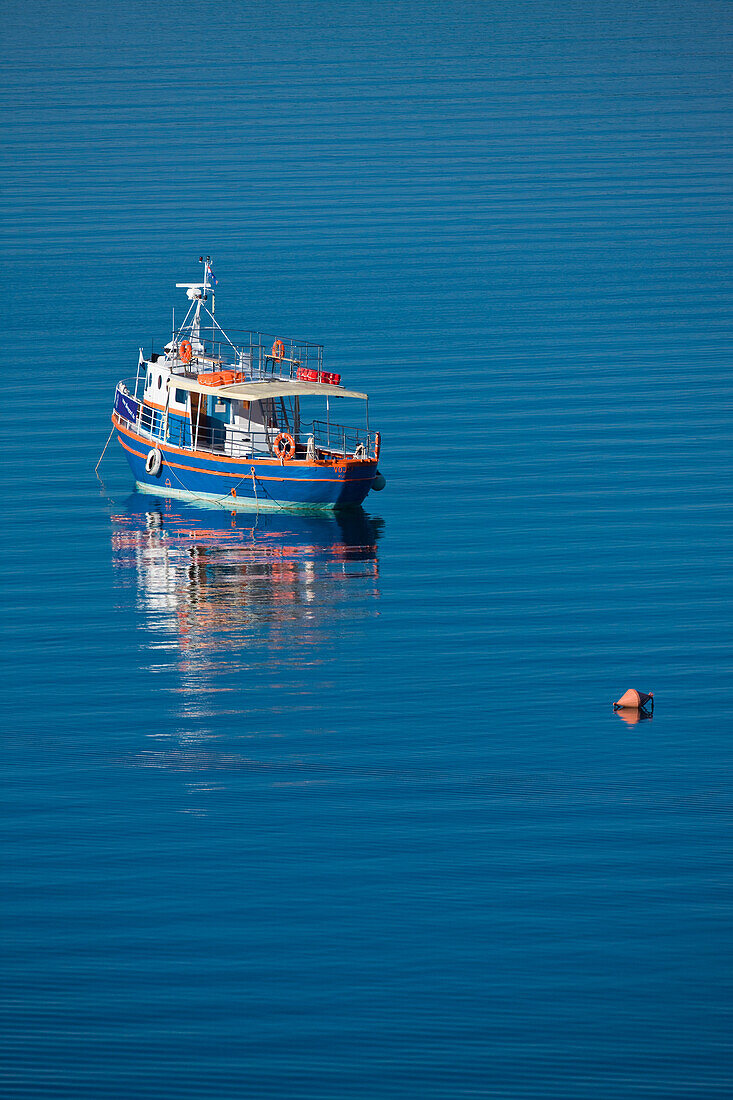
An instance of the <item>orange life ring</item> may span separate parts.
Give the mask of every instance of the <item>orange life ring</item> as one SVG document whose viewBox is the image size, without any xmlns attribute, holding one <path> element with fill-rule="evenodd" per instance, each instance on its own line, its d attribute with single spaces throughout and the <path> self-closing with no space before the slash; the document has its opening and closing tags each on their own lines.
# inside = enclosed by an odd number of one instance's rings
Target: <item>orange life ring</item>
<svg viewBox="0 0 733 1100">
<path fill-rule="evenodd" d="M 276 456 L 281 459 L 291 459 L 295 456 L 296 450 L 296 446 L 294 438 L 288 432 L 280 432 L 277 436 L 274 442 L 274 448 Z"/>
<path fill-rule="evenodd" d="M 189 363 L 192 357 L 192 346 L 190 342 L 184 339 L 179 346 L 179 356 L 182 362 Z"/>
<path fill-rule="evenodd" d="M 280 361 L 283 359 L 285 350 L 283 341 L 279 339 L 276 339 L 272 347 L 271 355 L 275 360 Z"/>
</svg>

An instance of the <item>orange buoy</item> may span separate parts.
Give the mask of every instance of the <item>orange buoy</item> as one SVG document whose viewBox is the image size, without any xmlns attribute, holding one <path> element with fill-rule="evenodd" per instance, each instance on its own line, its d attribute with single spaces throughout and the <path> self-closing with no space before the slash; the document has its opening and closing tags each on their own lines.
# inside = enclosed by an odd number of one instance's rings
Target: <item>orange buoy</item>
<svg viewBox="0 0 733 1100">
<path fill-rule="evenodd" d="M 271 354 L 272 358 L 280 362 L 283 359 L 285 350 L 283 341 L 279 339 L 276 339 L 273 344 Z"/>
<path fill-rule="evenodd" d="M 634 689 L 628 689 L 621 697 L 618 701 L 614 703 L 614 708 L 624 708 L 643 709 L 647 704 L 651 703 L 651 708 L 653 711 L 653 693 L 646 693 L 640 692 Z"/>
<path fill-rule="evenodd" d="M 179 349 L 179 354 L 180 358 L 183 363 L 190 363 L 192 356 L 192 346 L 190 342 L 186 340 L 181 342 Z"/>
</svg>

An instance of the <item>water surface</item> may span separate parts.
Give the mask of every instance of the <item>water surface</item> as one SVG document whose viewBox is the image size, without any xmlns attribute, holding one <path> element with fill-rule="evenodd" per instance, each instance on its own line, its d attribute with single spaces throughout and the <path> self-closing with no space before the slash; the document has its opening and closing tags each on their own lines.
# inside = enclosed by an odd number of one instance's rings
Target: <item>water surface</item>
<svg viewBox="0 0 733 1100">
<path fill-rule="evenodd" d="M 4 11 L 2 239 L 6 258 L 6 671 L 2 1088 L 11 1097 L 403 1097 L 721 1098 L 731 1093 L 731 495 L 729 6 L 713 2 L 636 4 L 318 3 L 310 4 L 29 4 Z M 319 340 L 347 386 L 370 393 L 388 487 L 351 518 L 231 515 L 135 495 L 124 459 L 111 448 L 96 480 L 116 380 L 133 371 L 139 347 L 166 341 L 177 282 L 195 278 L 199 253 L 213 255 L 221 323 Z M 654 719 L 627 725 L 609 704 L 629 686 L 656 692 Z"/>
</svg>

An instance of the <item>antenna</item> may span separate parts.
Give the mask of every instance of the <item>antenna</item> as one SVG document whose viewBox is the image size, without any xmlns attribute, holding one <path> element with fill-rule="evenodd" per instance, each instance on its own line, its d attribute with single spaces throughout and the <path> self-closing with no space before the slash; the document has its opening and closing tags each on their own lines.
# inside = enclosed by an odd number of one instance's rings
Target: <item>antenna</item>
<svg viewBox="0 0 733 1100">
<path fill-rule="evenodd" d="M 211 289 L 212 307 L 212 344 L 215 337 L 214 325 L 215 303 L 215 290 L 213 285 Z M 211 260 L 209 256 L 207 256 L 207 271 L 210 272 L 211 270 Z"/>
<path fill-rule="evenodd" d="M 207 254 L 206 258 L 200 257 L 200 262 L 204 263 L 204 269 L 205 273 L 204 280 L 204 299 L 208 299 L 209 292 L 211 292 L 212 304 L 211 310 L 212 322 L 212 351 L 215 338 L 215 325 L 214 321 L 215 305 L 215 294 L 214 287 L 209 285 L 209 276 L 211 272 L 211 257 Z"/>
</svg>

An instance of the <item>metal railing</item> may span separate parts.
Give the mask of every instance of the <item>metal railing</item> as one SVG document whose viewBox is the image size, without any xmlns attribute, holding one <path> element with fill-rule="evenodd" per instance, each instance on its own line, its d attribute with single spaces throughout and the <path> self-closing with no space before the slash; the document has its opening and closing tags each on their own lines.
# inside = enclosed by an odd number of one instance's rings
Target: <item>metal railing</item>
<svg viewBox="0 0 733 1100">
<path fill-rule="evenodd" d="M 316 448 L 335 454 L 347 456 L 353 456 L 359 449 L 363 447 L 365 457 L 374 455 L 374 437 L 365 429 L 360 429 L 331 423 L 327 421 L 313 420 L 308 434 L 313 436 Z"/>
<path fill-rule="evenodd" d="M 195 373 L 225 369 L 232 369 L 245 375 L 247 380 L 274 378 L 295 379 L 299 367 L 316 371 L 320 374 L 323 369 L 323 346 L 309 342 L 283 338 L 260 332 L 249 331 L 236 334 L 242 341 L 235 343 L 222 340 L 206 339 L 203 332 L 199 338 L 204 351 L 193 355 L 189 363 L 172 368 Z M 174 334 L 174 341 L 188 340 L 190 333 L 179 331 Z"/>
<path fill-rule="evenodd" d="M 274 440 L 285 430 L 294 440 L 296 447 L 296 458 L 314 457 L 320 459 L 350 457 L 377 460 L 376 437 L 366 430 L 349 427 L 324 421 L 301 422 L 300 429 L 274 427 L 246 430 L 222 423 L 206 424 L 207 417 L 203 416 L 198 424 L 176 415 L 166 416 L 165 412 L 146 405 L 135 395 L 135 378 L 118 384 L 115 394 L 115 411 L 123 424 L 152 443 L 166 443 L 185 449 L 204 451 L 236 458 L 276 457 Z"/>
</svg>

